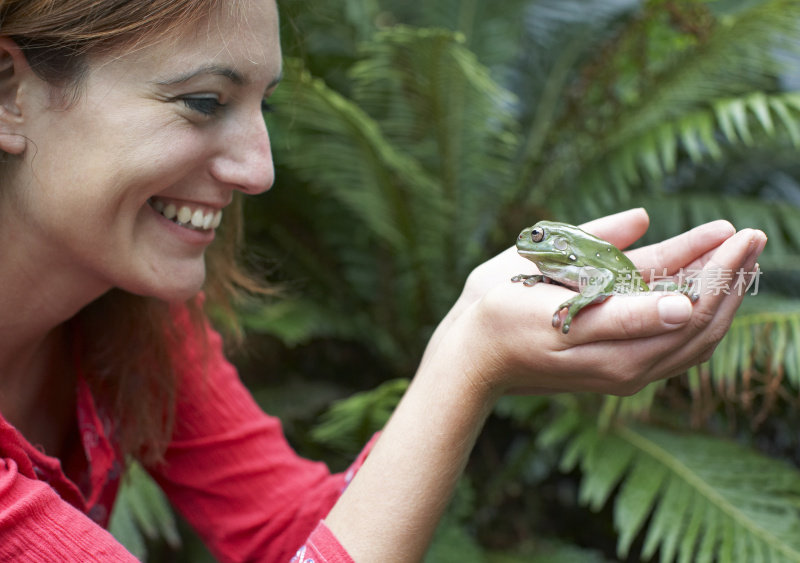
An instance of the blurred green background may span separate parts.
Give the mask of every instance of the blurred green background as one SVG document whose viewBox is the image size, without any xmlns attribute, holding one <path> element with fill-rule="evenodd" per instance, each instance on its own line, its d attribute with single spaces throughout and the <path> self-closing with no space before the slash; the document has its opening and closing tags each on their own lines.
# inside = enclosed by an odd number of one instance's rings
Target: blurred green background
<svg viewBox="0 0 800 563">
<path fill-rule="evenodd" d="M 630 207 L 647 207 L 652 221 L 645 242 L 667 238 L 705 221 L 724 217 L 739 227 L 758 227 L 769 235 L 758 282 L 711 361 L 681 377 L 649 387 L 630 399 L 577 395 L 503 399 L 488 423 L 428 556 L 428 562 L 631 561 L 800 561 L 800 285 L 800 59 L 798 55 L 800 1 L 778 0 L 582 0 L 434 0 L 410 3 L 397 0 L 280 0 L 286 78 L 269 103 L 276 109 L 267 115 L 278 175 L 274 190 L 246 203 L 249 260 L 284 290 L 281 299 L 243 303 L 239 313 L 249 341 L 235 357 L 243 378 L 266 410 L 282 418 L 289 439 L 299 452 L 341 470 L 385 421 L 413 373 L 432 330 L 454 301 L 470 269 L 513 243 L 520 229 L 544 217 L 574 223 Z M 115 511 L 112 531 L 147 561 L 213 561 L 135 466 Z"/>
</svg>

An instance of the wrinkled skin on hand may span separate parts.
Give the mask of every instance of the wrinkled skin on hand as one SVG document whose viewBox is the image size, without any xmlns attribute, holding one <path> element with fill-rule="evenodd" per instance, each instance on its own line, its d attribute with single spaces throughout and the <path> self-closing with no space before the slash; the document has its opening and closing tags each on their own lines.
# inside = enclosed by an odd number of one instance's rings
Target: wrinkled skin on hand
<svg viewBox="0 0 800 563">
<path fill-rule="evenodd" d="M 530 288 L 508 282 L 510 276 L 531 265 L 511 248 L 476 268 L 471 274 L 458 301 L 434 334 L 423 361 L 428 363 L 443 354 L 447 361 L 460 361 L 475 391 L 493 396 L 509 392 L 544 393 L 564 391 L 590 391 L 629 396 L 654 380 L 672 376 L 708 359 L 727 330 L 745 294 L 734 289 L 736 272 L 753 273 L 757 268 L 756 260 L 766 244 L 766 235 L 750 228 L 738 232 L 726 221 L 714 221 L 665 241 L 625 253 L 643 273 L 667 270 L 671 276 L 679 271 L 703 271 L 703 277 L 714 278 L 714 291 L 701 290 L 701 297 L 694 307 L 686 296 L 673 294 L 615 295 L 600 305 L 586 309 L 574 323 L 581 328 L 564 335 L 549 328 L 553 310 L 575 293 L 558 285 L 540 284 Z M 643 209 L 634 209 L 587 223 L 581 228 L 624 249 L 643 235 L 650 221 Z"/>
</svg>

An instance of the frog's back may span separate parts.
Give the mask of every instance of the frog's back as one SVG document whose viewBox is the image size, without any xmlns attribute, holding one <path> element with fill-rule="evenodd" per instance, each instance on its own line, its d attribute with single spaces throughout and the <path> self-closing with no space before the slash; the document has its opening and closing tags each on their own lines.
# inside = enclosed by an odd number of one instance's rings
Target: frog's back
<svg viewBox="0 0 800 563">
<path fill-rule="evenodd" d="M 546 221 L 541 221 L 536 224 L 552 234 L 562 236 L 571 243 L 575 266 L 602 269 L 612 272 L 617 283 L 617 291 L 625 293 L 630 292 L 647 291 L 648 287 L 630 259 L 612 244 L 583 230 L 576 226 L 565 223 Z"/>
</svg>

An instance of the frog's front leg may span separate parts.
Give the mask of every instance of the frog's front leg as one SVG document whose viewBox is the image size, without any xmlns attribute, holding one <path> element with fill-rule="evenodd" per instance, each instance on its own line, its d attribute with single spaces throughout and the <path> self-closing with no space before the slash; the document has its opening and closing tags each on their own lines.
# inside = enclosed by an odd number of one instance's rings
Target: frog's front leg
<svg viewBox="0 0 800 563">
<path fill-rule="evenodd" d="M 590 267 L 582 267 L 578 281 L 578 294 L 560 305 L 553 316 L 552 324 L 555 329 L 560 327 L 564 335 L 568 333 L 573 319 L 581 310 L 587 306 L 605 301 L 609 297 L 614 294 L 616 279 L 615 273 L 609 269 Z M 566 309 L 566 314 L 562 322 L 561 312 Z"/>
<path fill-rule="evenodd" d="M 581 310 L 587 306 L 605 301 L 613 293 L 596 293 L 589 295 L 581 293 L 562 303 L 553 315 L 552 325 L 555 329 L 561 327 L 562 333 L 567 334 L 570 328 L 572 320 Z M 562 321 L 561 316 L 561 312 L 566 309 L 566 314 Z"/>
</svg>

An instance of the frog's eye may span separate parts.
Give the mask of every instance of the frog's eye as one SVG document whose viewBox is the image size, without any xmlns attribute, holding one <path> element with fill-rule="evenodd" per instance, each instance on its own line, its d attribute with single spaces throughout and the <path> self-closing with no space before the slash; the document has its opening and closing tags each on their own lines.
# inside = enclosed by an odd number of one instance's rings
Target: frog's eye
<svg viewBox="0 0 800 563">
<path fill-rule="evenodd" d="M 533 242 L 537 242 L 537 243 L 542 241 L 544 237 L 544 229 L 542 228 L 536 227 L 531 230 L 531 239 Z"/>
<path fill-rule="evenodd" d="M 557 237 L 553 243 L 554 248 L 557 250 L 562 251 L 566 250 L 569 246 L 568 240 L 564 237 Z"/>
</svg>

